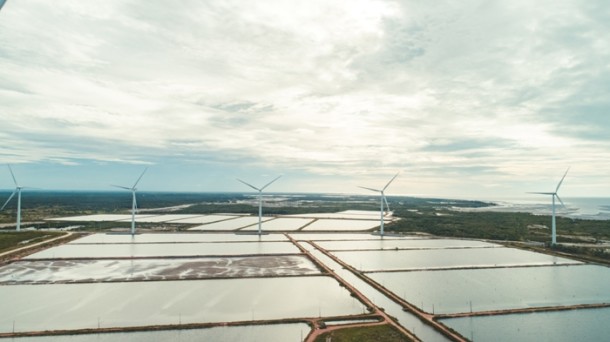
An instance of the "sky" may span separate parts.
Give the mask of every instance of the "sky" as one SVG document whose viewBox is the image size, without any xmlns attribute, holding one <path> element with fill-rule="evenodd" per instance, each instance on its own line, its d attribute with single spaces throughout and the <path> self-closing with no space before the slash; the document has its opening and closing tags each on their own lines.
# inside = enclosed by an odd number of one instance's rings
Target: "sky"
<svg viewBox="0 0 610 342">
<path fill-rule="evenodd" d="M 138 188 L 143 191 L 251 191 L 235 178 L 260 186 L 282 174 L 267 190 L 277 192 L 368 193 L 356 186 L 381 188 L 399 171 L 386 194 L 476 199 L 524 196 L 526 191 L 553 191 L 567 168 L 571 167 L 559 193 L 563 196 L 610 196 L 610 6 L 605 0 L 422 1 L 348 0 L 273 1 L 197 0 L 163 1 L 125 0 L 88 1 L 7 0 L 0 12 L 0 163 L 11 164 L 20 185 L 53 190 L 111 190 L 109 184 L 131 186 L 148 166 Z M 0 189 L 14 189 L 8 168 L 0 165 Z"/>
</svg>

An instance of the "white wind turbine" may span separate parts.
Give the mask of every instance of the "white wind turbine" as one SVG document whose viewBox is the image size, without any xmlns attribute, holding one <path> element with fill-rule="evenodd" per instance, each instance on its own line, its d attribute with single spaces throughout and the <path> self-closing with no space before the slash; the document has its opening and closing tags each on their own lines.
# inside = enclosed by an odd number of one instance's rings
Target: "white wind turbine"
<svg viewBox="0 0 610 342">
<path fill-rule="evenodd" d="M 259 212 L 258 227 L 258 235 L 260 236 L 262 232 L 261 230 L 262 210 L 262 191 L 282 176 L 280 175 L 262 187 L 258 188 L 242 180 L 238 179 L 236 180 L 248 186 L 257 191 L 258 191 Z"/>
<path fill-rule="evenodd" d="M 550 195 L 552 198 L 552 245 L 556 245 L 556 216 L 555 199 L 556 197 L 565 209 L 565 206 L 563 202 L 559 196 L 558 195 L 558 191 L 561 185 L 569 170 L 569 168 L 568 168 L 561 179 L 556 188 L 554 192 L 528 192 L 532 194 L 537 194 Z"/>
<path fill-rule="evenodd" d="M 136 195 L 137 188 L 136 187 L 139 182 L 147 170 L 149 168 L 145 168 L 141 175 L 140 176 L 131 188 L 123 186 L 116 185 L 112 185 L 115 187 L 130 191 L 132 192 L 132 212 L 131 231 L 131 236 L 135 235 L 135 214 L 137 210 L 137 206 Z"/>
<path fill-rule="evenodd" d="M 382 190 L 365 187 L 359 186 L 360 188 L 380 193 L 380 235 L 383 236 L 384 234 L 384 201 L 385 203 L 389 213 L 390 210 L 389 205 L 385 196 L 385 191 L 388 187 L 394 180 L 399 174 L 401 172 L 399 172 L 381 189 Z"/>
<path fill-rule="evenodd" d="M 8 199 L 0 209 L 0 211 L 4 209 L 14 196 L 16 193 L 17 195 L 17 212 L 16 227 L 16 231 L 20 232 L 21 218 L 21 192 L 24 187 L 20 186 L 19 185 L 16 179 L 12 170 L 11 166 L 7 164 L 15 185 L 16 187 L 15 189 Z"/>
</svg>

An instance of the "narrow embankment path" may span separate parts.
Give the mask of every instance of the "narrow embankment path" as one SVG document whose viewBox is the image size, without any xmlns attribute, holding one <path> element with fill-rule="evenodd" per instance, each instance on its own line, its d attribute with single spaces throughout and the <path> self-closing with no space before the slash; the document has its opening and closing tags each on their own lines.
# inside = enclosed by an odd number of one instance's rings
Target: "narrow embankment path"
<svg viewBox="0 0 610 342">
<path fill-rule="evenodd" d="M 29 245 L 7 251 L 0 253 L 0 260 L 4 259 L 5 257 L 9 257 L 15 255 L 19 255 L 23 252 L 31 251 L 35 251 L 42 246 L 46 246 L 60 240 L 64 240 L 69 241 L 73 236 L 74 232 L 67 232 L 60 236 L 51 239 L 45 240 Z"/>
<path fill-rule="evenodd" d="M 290 240 L 290 241 L 308 256 L 325 271 L 332 276 L 353 295 L 363 303 L 371 310 L 373 314 L 382 318 L 382 321 L 378 323 L 370 323 L 370 322 L 355 324 L 350 324 L 349 327 L 354 327 L 381 324 L 385 323 L 389 324 L 409 338 L 415 341 L 422 341 L 411 332 L 403 327 L 390 317 L 369 299 L 365 296 L 355 287 L 341 277 L 332 269 L 315 257 L 308 249 L 304 247 L 297 241 L 287 234 L 286 235 Z M 329 328 L 322 328 L 316 327 L 307 338 L 305 342 L 313 342 L 320 335 L 332 330 L 347 327 L 345 326 L 333 326 Z"/>
</svg>

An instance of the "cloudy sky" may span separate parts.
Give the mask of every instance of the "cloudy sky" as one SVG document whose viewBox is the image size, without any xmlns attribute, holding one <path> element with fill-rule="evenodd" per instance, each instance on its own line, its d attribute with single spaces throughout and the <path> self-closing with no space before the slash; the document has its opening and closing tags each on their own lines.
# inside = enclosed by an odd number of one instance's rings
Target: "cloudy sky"
<svg viewBox="0 0 610 342">
<path fill-rule="evenodd" d="M 11 163 L 21 184 L 49 189 L 109 189 L 108 184 L 131 185 L 147 165 L 150 169 L 140 183 L 140 190 L 213 191 L 248 191 L 235 177 L 260 185 L 283 173 L 284 177 L 272 185 L 269 191 L 362 193 L 356 186 L 381 187 L 397 172 L 402 171 L 387 193 L 464 198 L 519 197 L 526 191 L 552 191 L 568 166 L 572 166 L 561 190 L 564 196 L 610 196 L 610 6 L 605 0 L 501 1 L 401 1 L 371 0 L 271 1 L 195 0 L 165 1 L 125 0 L 88 1 L 8 0 L 0 12 L 0 163 Z M 0 167 L 0 189 L 13 188 L 8 168 Z"/>
</svg>

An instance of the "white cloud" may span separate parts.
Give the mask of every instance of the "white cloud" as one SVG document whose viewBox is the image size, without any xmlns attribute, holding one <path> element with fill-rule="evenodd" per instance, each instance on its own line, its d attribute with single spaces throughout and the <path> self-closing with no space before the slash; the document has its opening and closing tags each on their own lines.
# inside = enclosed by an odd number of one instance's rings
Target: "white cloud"
<svg viewBox="0 0 610 342">
<path fill-rule="evenodd" d="M 7 3 L 0 14 L 0 136 L 8 143 L 0 151 L 6 162 L 41 162 L 70 164 L 80 160 L 162 163 L 165 158 L 225 160 L 229 164 L 242 161 L 258 168 L 286 169 L 309 175 L 308 185 L 318 174 L 382 179 L 400 169 L 408 169 L 403 192 L 450 194 L 485 192 L 486 183 L 508 193 L 521 192 L 520 183 L 540 181 L 571 163 L 598 186 L 608 179 L 610 151 L 608 108 L 605 91 L 610 81 L 608 19 L 601 1 L 486 2 L 350 1 L 183 1 L 176 3 L 112 0 L 103 2 L 22 0 Z M 582 188 L 592 189 L 583 179 Z M 608 193 L 602 187 L 596 193 Z"/>
</svg>

